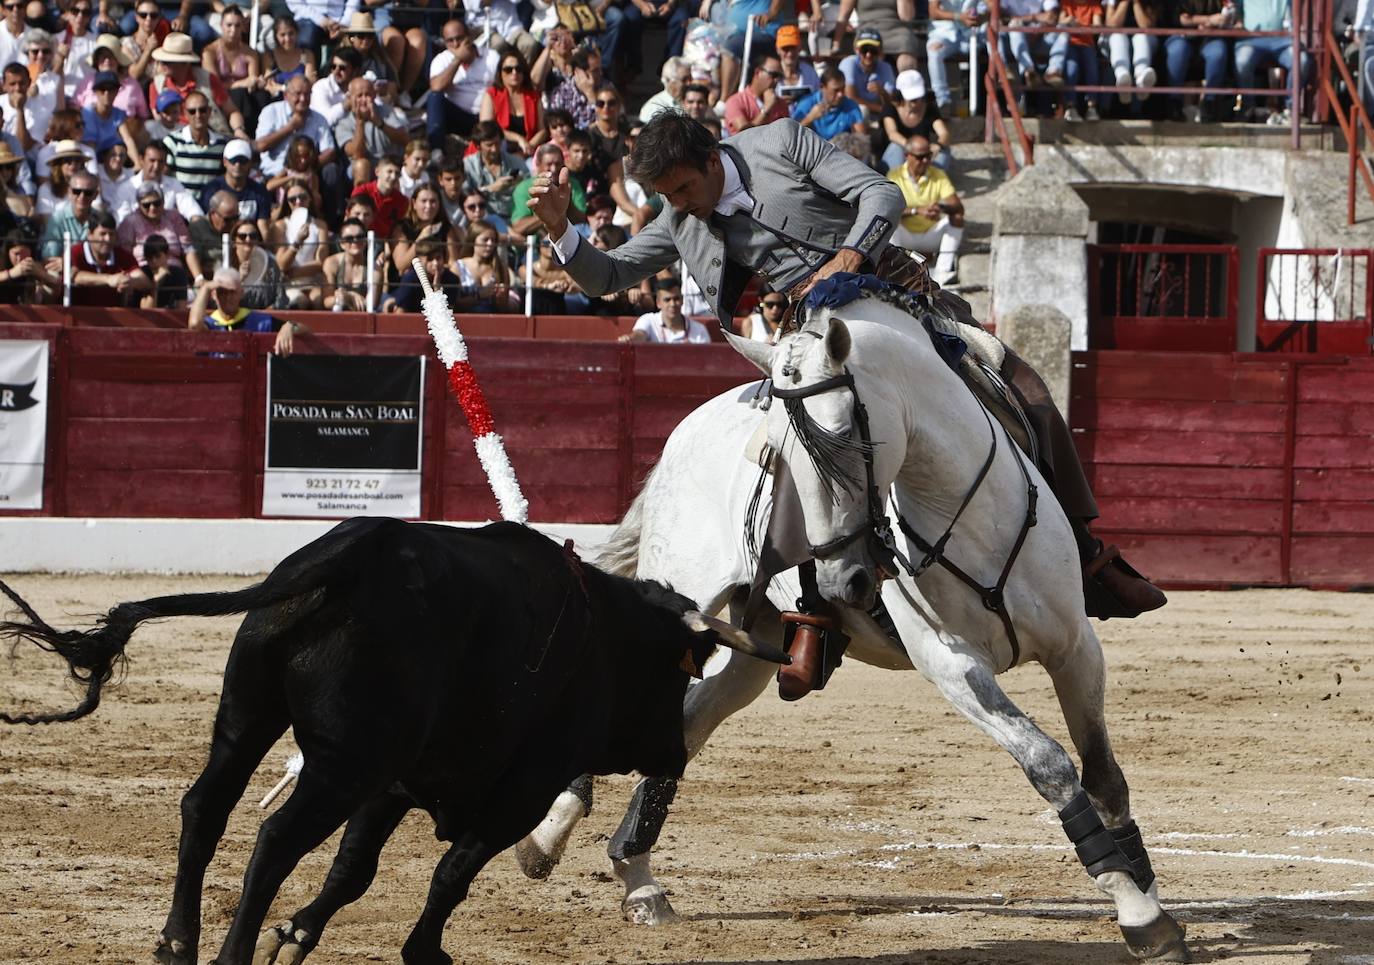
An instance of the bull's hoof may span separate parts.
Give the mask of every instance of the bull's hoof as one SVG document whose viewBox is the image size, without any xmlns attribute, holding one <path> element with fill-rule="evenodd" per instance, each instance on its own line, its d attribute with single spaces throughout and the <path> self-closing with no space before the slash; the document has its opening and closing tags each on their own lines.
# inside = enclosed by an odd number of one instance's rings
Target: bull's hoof
<svg viewBox="0 0 1374 965">
<path fill-rule="evenodd" d="M 1132 955 L 1141 960 L 1184 963 L 1192 961 L 1185 939 L 1185 928 L 1166 912 L 1162 912 L 1156 920 L 1146 925 L 1138 926 L 1120 926 L 1124 938 Z"/>
<path fill-rule="evenodd" d="M 453 965 L 453 959 L 439 947 L 423 948 L 413 944 L 408 940 L 402 949 L 401 957 L 404 965 Z"/>
<path fill-rule="evenodd" d="M 197 959 L 197 950 L 181 939 L 169 939 L 165 933 L 160 933 L 154 952 L 154 959 L 161 965 L 196 965 Z"/>
<path fill-rule="evenodd" d="M 665 893 L 661 890 L 646 890 L 642 893 L 635 893 L 622 900 L 622 912 L 625 919 L 632 924 L 653 926 L 671 924 L 678 921 L 679 917 L 672 907 Z"/>
<path fill-rule="evenodd" d="M 313 947 L 310 934 L 303 929 L 294 929 L 291 922 L 287 922 L 283 925 L 267 929 L 261 932 L 254 949 L 252 965 L 299 965 Z"/>
<path fill-rule="evenodd" d="M 521 870 L 527 878 L 537 880 L 547 879 L 558 864 L 558 858 L 548 854 L 540 848 L 531 835 L 518 842 L 514 849 L 516 858 Z"/>
</svg>

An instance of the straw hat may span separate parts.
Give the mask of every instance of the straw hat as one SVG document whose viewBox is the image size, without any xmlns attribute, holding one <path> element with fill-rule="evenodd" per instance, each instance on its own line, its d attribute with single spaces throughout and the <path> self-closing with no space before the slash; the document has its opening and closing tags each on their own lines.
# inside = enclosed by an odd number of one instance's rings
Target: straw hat
<svg viewBox="0 0 1374 965">
<path fill-rule="evenodd" d="M 83 161 L 87 160 L 87 156 L 78 142 L 72 139 L 64 139 L 53 143 L 54 150 L 49 160 L 51 162 L 69 158 L 79 159 Z"/>
<path fill-rule="evenodd" d="M 167 34 L 161 46 L 153 52 L 152 58 L 161 62 L 199 64 L 201 59 L 194 54 L 192 41 L 188 34 L 173 32 Z"/>
<path fill-rule="evenodd" d="M 0 140 L 0 167 L 21 163 L 22 158 L 15 154 L 7 142 Z"/>
<path fill-rule="evenodd" d="M 104 34 L 99 37 L 88 58 L 91 66 L 95 66 L 96 53 L 101 50 L 109 51 L 121 67 L 128 67 L 131 63 L 131 59 L 123 49 L 119 38 L 110 34 Z"/>
<path fill-rule="evenodd" d="M 364 11 L 357 11 L 352 14 L 348 24 L 342 32 L 346 34 L 370 34 L 375 35 L 376 31 L 371 13 Z"/>
</svg>

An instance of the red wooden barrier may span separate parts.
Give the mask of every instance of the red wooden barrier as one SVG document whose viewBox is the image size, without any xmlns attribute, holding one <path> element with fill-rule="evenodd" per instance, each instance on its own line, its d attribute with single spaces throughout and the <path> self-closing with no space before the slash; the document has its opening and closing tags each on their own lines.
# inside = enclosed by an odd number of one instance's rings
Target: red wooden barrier
<svg viewBox="0 0 1374 965">
<path fill-rule="evenodd" d="M 1080 450 L 1099 501 L 1098 535 L 1123 547 L 1144 571 L 1171 584 L 1374 585 L 1374 360 L 1342 357 L 1285 357 L 1246 354 L 1190 356 L 1173 353 L 1087 352 L 1075 356 L 1071 415 Z"/>
<path fill-rule="evenodd" d="M 1099 536 L 1122 546 L 1145 571 L 1171 585 L 1374 585 L 1374 358 L 1266 355 L 1115 352 L 1077 353 L 1070 415 L 1100 506 Z M 266 360 L 272 336 L 0 323 L 0 338 L 46 338 L 52 344 L 45 514 L 78 516 L 245 517 L 259 514 L 264 454 Z M 704 399 L 757 378 L 751 366 L 726 346 L 668 346 L 476 337 L 469 343 L 494 415 L 537 521 L 612 522 L 624 511 L 674 426 Z M 499 511 L 473 452 L 468 431 L 435 363 L 428 368 L 422 514 L 428 519 L 496 519 Z M 298 351 L 414 355 L 432 352 L 427 335 L 309 335 L 298 340 Z"/>
</svg>

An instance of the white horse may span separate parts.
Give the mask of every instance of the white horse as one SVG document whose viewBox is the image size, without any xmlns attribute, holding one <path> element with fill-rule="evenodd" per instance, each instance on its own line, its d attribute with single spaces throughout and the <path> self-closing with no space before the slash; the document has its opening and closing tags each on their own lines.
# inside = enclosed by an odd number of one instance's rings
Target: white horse
<svg viewBox="0 0 1374 965">
<path fill-rule="evenodd" d="M 1037 791 L 1053 806 L 1098 888 L 1112 898 L 1127 946 L 1136 957 L 1188 961 L 1182 929 L 1158 902 L 1153 872 L 1130 811 L 1127 785 L 1110 747 L 1103 711 L 1105 672 L 1101 645 L 1085 612 L 1078 554 L 1066 519 L 1034 466 L 1020 454 L 905 311 L 871 296 L 834 310 L 822 310 L 777 346 L 735 339 L 734 346 L 769 375 L 775 388 L 799 398 L 773 401 L 767 412 L 767 443 L 791 471 L 803 506 L 808 540 L 819 552 L 815 580 L 823 597 L 841 606 L 852 658 L 887 668 L 919 670 L 961 712 L 1013 756 Z M 675 429 L 653 474 L 603 553 L 602 565 L 669 583 L 710 612 L 728 605 L 737 620 L 754 565 L 743 535 L 760 469 L 744 459 L 745 445 L 762 416 L 744 401 L 757 387 L 745 387 L 707 402 Z M 649 855 L 676 785 L 644 780 L 611 847 L 614 871 L 625 887 L 624 911 L 631 921 L 656 924 L 675 917 L 649 866 Z M 1008 623 L 984 605 L 983 597 L 941 565 L 890 578 L 875 542 L 865 468 L 880 495 L 895 490 L 895 510 L 913 531 L 932 543 L 957 519 L 943 555 L 984 588 L 996 585 L 1016 542 L 1025 537 L 1002 592 Z M 761 694 L 777 668 L 750 658 L 726 653 L 686 695 L 687 748 L 694 756 L 718 724 Z M 1083 769 L 1081 780 L 1068 753 L 1019 710 L 997 684 L 996 675 L 1025 660 L 1039 662 L 1050 675 Z M 516 853 L 528 875 L 542 877 L 551 870 L 590 797 L 566 793 Z M 769 587 L 770 610 L 754 627 L 761 637 L 782 637 L 776 611 L 790 608 L 799 591 L 794 572 Z M 879 591 L 901 639 L 900 648 L 866 613 Z M 1032 484 L 1041 494 L 1031 529 L 1024 531 Z M 872 446 L 864 447 L 856 417 L 862 402 Z M 924 557 L 908 540 L 908 558 Z"/>
</svg>

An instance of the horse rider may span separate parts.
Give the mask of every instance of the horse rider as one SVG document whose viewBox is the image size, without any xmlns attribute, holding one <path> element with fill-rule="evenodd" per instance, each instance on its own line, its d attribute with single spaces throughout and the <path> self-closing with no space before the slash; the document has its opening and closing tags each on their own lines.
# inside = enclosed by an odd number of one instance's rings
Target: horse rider
<svg viewBox="0 0 1374 965">
<path fill-rule="evenodd" d="M 626 164 L 626 175 L 658 192 L 666 202 L 660 214 L 626 244 L 605 252 L 584 241 L 566 219 L 570 196 L 568 169 L 536 178 L 529 205 L 546 228 L 557 256 L 580 287 L 590 296 L 622 291 L 682 259 L 717 317 L 726 327 L 751 276 L 760 276 L 771 290 L 786 293 L 794 305 L 821 280 L 837 272 L 867 272 L 901 288 L 930 294 L 967 323 L 977 326 L 965 301 L 933 284 L 921 263 L 888 241 L 906 203 L 897 185 L 790 119 L 781 119 L 717 142 L 708 129 L 679 111 L 663 111 L 644 127 Z M 1017 395 L 1038 439 L 1039 467 L 1072 524 L 1083 566 L 1089 616 L 1132 617 L 1165 604 L 1164 594 L 1090 534 L 1089 524 L 1099 513 L 1068 428 L 1039 375 L 1009 349 L 1000 373 Z"/>
</svg>

